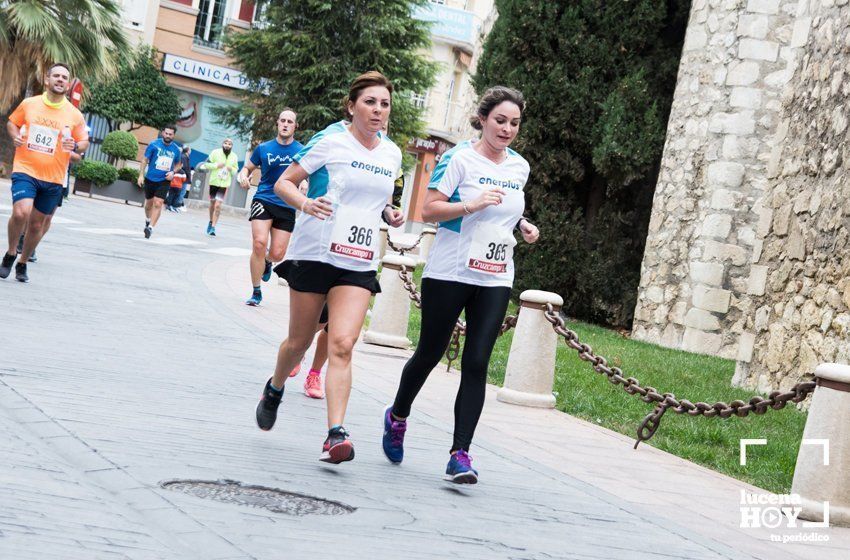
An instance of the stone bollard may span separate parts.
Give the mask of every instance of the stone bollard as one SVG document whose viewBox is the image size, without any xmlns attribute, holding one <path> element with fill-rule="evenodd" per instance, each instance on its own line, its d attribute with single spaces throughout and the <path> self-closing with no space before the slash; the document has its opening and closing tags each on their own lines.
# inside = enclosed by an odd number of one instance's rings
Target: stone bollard
<svg viewBox="0 0 850 560">
<path fill-rule="evenodd" d="M 436 228 L 426 225 L 423 229 L 422 233 L 423 237 L 419 247 L 419 264 L 425 264 L 436 234 Z"/>
<path fill-rule="evenodd" d="M 552 392 L 554 376 L 557 341 L 557 335 L 543 313 L 547 303 L 551 303 L 556 311 L 560 311 L 563 300 L 558 294 L 536 290 L 526 290 L 520 296 L 521 306 L 507 364 L 504 385 L 497 393 L 497 399 L 502 402 L 533 407 L 551 408 L 555 406 L 555 398 Z"/>
<path fill-rule="evenodd" d="M 818 522 L 825 521 L 824 502 L 829 504 L 828 520 L 830 525 L 850 526 L 850 365 L 827 363 L 818 366 L 815 371 L 818 385 L 813 395 L 795 468 L 791 492 L 800 496 L 802 508 L 800 519 Z M 823 464 L 828 456 L 828 465 Z"/>
<path fill-rule="evenodd" d="M 383 259 L 387 252 L 388 246 L 388 242 L 387 244 L 389 225 L 383 222 L 380 226 L 380 258 Z"/>
<path fill-rule="evenodd" d="M 408 348 L 412 343 L 407 337 L 410 302 L 409 296 L 398 273 L 401 269 L 401 265 L 406 265 L 411 271 L 415 268 L 416 262 L 413 258 L 394 254 L 387 254 L 382 260 L 383 268 L 380 279 L 381 293 L 377 295 L 374 303 L 369 327 L 363 337 L 363 341 L 370 344 L 400 348 Z"/>
</svg>

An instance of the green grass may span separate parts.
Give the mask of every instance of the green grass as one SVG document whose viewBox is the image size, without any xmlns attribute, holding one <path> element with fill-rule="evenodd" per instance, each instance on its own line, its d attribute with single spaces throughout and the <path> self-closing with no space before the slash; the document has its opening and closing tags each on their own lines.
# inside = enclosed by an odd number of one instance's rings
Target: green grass
<svg viewBox="0 0 850 560">
<path fill-rule="evenodd" d="M 793 472 L 807 414 L 790 405 L 781 411 L 770 410 L 764 415 L 724 419 L 686 416 L 667 411 L 650 445 L 735 478 L 778 493 L 790 492 Z M 693 402 L 747 400 L 755 393 L 731 387 L 730 382 L 734 372 L 734 361 L 668 349 L 629 339 L 614 331 L 581 322 L 569 321 L 567 326 L 577 333 L 581 341 L 591 345 L 596 353 L 607 357 L 609 365 L 621 367 L 626 375 L 636 377 L 643 386 L 654 386 L 660 393 L 669 392 Z M 631 437 L 636 435 L 637 426 L 653 407 L 608 382 L 604 375 L 597 373 L 572 350 L 559 340 L 554 390 L 557 395 L 557 409 Z M 513 333 L 509 331 L 497 341 L 489 367 L 489 382 L 502 385 Z M 747 466 L 739 465 L 739 441 L 743 438 L 766 438 L 769 445 L 749 447 Z M 415 344 L 419 338 L 421 312 L 411 304 L 408 336 Z M 418 286 L 421 279 L 421 267 L 414 276 Z M 516 313 L 516 305 L 512 302 L 509 313 Z"/>
</svg>

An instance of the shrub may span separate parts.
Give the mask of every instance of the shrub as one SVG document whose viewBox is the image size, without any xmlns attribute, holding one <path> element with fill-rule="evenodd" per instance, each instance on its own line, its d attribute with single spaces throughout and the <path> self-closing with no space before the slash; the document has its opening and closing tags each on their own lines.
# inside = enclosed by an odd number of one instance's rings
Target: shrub
<svg viewBox="0 0 850 560">
<path fill-rule="evenodd" d="M 87 180 L 98 186 L 105 186 L 117 181 L 119 173 L 117 169 L 113 166 L 107 163 L 97 161 L 85 160 L 76 165 L 73 173 L 77 179 L 83 180 Z"/>
<path fill-rule="evenodd" d="M 134 159 L 138 153 L 139 145 L 135 137 L 129 132 L 117 130 L 107 134 L 102 143 L 102 151 L 108 155 L 118 159 Z"/>
<path fill-rule="evenodd" d="M 135 184 L 137 182 L 139 175 L 139 170 L 134 168 L 126 167 L 118 170 L 118 179 L 130 182 Z"/>
</svg>

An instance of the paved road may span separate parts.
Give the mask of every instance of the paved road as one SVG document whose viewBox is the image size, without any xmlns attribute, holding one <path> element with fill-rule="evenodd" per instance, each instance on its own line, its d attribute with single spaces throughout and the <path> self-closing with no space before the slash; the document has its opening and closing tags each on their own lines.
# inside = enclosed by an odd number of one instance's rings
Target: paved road
<svg viewBox="0 0 850 560">
<path fill-rule="evenodd" d="M 204 237 L 205 214 L 165 215 L 151 240 L 142 239 L 142 211 L 135 207 L 74 197 L 62 210 L 30 270 L 30 284 L 0 280 L 1 338 L 7 342 L 0 357 L 0 531 L 0 559 L 296 559 L 328 554 L 340 559 L 367 557 L 504 559 L 740 558 L 769 557 L 738 552 L 726 539 L 658 514 L 553 467 L 522 445 L 486 427 L 473 452 L 483 480 L 476 488 L 455 488 L 440 480 L 448 455 L 452 394 L 433 392 L 452 379 L 443 373 L 423 395 L 423 407 L 445 408 L 446 414 L 421 414 L 411 426 L 405 464 L 390 466 L 380 453 L 380 412 L 391 392 L 406 353 L 361 345 L 355 359 L 355 382 L 347 423 L 358 453 L 355 462 L 333 467 L 316 461 L 325 435 L 324 404 L 299 394 L 300 378 L 287 391 L 277 428 L 266 434 L 255 427 L 252 413 L 262 384 L 272 370 L 276 347 L 285 334 L 287 289 L 269 285 L 263 308 L 249 310 L 240 302 L 250 294 L 246 265 L 249 229 L 242 219 L 223 217 L 215 239 Z M 174 479 L 235 480 L 338 501 L 357 509 L 347 515 L 292 515 L 206 499 L 161 488 L 160 483 Z M 6 183 L 0 181 L 0 221 L 5 223 L 10 205 Z"/>
</svg>

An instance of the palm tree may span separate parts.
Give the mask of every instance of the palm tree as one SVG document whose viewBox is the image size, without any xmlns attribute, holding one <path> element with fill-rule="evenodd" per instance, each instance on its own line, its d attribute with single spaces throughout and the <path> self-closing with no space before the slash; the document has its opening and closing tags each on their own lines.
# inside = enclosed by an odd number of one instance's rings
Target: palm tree
<svg viewBox="0 0 850 560">
<path fill-rule="evenodd" d="M 29 85 L 39 85 L 48 64 L 59 61 L 69 64 L 74 74 L 88 79 L 100 78 L 114 73 L 117 68 L 116 59 L 131 49 L 122 25 L 120 0 L 0 0 L 0 94 L 0 113 L 7 114 Z"/>
</svg>

